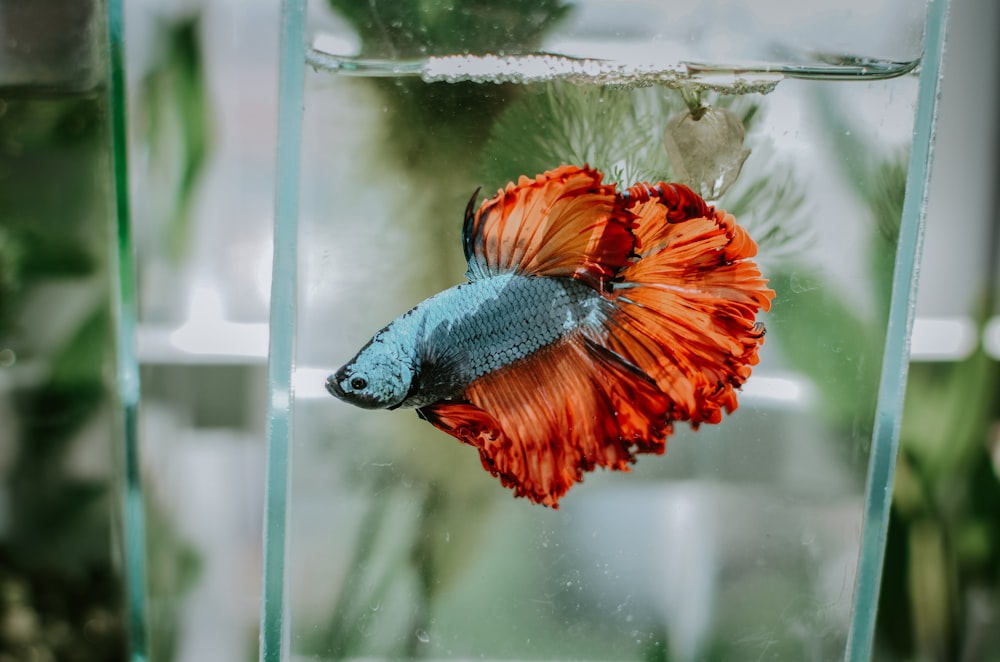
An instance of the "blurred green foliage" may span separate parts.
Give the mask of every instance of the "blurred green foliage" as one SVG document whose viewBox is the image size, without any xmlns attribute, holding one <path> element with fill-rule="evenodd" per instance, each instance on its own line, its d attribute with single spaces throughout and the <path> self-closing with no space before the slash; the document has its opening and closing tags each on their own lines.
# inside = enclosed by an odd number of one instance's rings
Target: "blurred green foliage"
<svg viewBox="0 0 1000 662">
<path fill-rule="evenodd" d="M 160 25 L 158 56 L 142 79 L 137 113 L 142 119 L 141 123 L 144 143 L 148 150 L 149 176 L 157 182 L 157 191 L 161 188 L 169 193 L 164 210 L 154 209 L 147 210 L 154 222 L 162 224 L 161 236 L 167 248 L 166 254 L 176 261 L 182 260 L 189 246 L 192 223 L 192 209 L 198 185 L 205 170 L 212 145 L 212 127 L 210 105 L 205 77 L 204 55 L 200 38 L 200 14 L 193 14 Z"/>
<path fill-rule="evenodd" d="M 127 653 L 122 582 L 112 551 L 112 498 L 110 476 L 82 473 L 74 460 L 81 446 L 110 458 L 113 434 L 107 407 L 110 403 L 107 378 L 113 354 L 107 251 L 110 247 L 106 106 L 101 94 L 68 97 L 5 99 L 0 122 L 0 345 L 12 353 L 5 380 L 16 417 L 9 424 L 12 461 L 5 476 L 8 517 L 0 537 L 0 620 L 20 623 L 23 627 L 0 629 L 0 652 L 16 659 L 125 660 Z"/>
<path fill-rule="evenodd" d="M 971 355 L 957 362 L 916 362 L 910 364 L 878 617 L 878 657 L 895 660 L 1000 660 L 1000 638 L 995 629 L 1000 607 L 1000 481 L 989 451 L 1000 414 L 1000 364 L 986 354 L 978 340 L 992 311 L 986 303 L 996 300 L 990 273 L 969 287 L 982 292 L 982 303 L 975 315 L 977 344 Z M 780 294 L 772 313 L 773 326 L 781 330 L 781 348 L 790 365 L 813 378 L 830 421 L 864 439 L 870 438 L 885 336 L 897 242 L 906 187 L 908 154 L 875 154 L 848 117 L 837 111 L 837 104 L 821 92 L 816 104 L 844 177 L 870 218 L 870 236 L 866 239 L 871 303 L 868 314 L 847 294 L 829 286 L 824 277 L 801 266 L 773 271 L 770 283 Z M 821 336 L 837 338 L 831 352 L 816 352 L 814 339 Z"/>
<path fill-rule="evenodd" d="M 152 51 L 154 58 L 143 73 L 132 110 L 137 128 L 137 141 L 145 150 L 143 164 L 147 170 L 140 175 L 149 181 L 143 196 L 133 201 L 137 223 L 153 230 L 152 253 L 164 255 L 178 265 L 183 263 L 190 249 L 194 220 L 193 208 L 213 147 L 213 113 L 208 87 L 200 10 L 161 20 L 157 25 Z M 146 525 L 148 624 L 149 652 L 153 660 L 173 660 L 175 655 L 185 593 L 196 583 L 201 571 L 201 556 L 179 532 L 177 524 L 157 499 L 155 474 L 151 474 L 144 491 Z"/>
<path fill-rule="evenodd" d="M 663 117 L 683 109 L 683 104 L 677 95 L 666 95 L 652 88 L 642 90 L 578 85 L 569 83 L 548 83 L 529 88 L 498 117 L 480 159 L 482 174 L 488 193 L 523 175 L 531 176 L 567 163 L 589 165 L 603 172 L 608 180 L 627 187 L 638 181 L 671 181 L 670 166 L 661 141 L 649 139 L 662 133 Z"/>
<path fill-rule="evenodd" d="M 428 218 L 453 219 L 453 209 L 462 209 L 469 195 L 480 183 L 476 179 L 475 162 L 498 114 L 524 90 L 512 83 L 486 86 L 468 82 L 428 84 L 413 78 L 385 78 L 356 81 L 375 89 L 383 99 L 384 125 L 389 133 L 386 158 L 405 167 L 418 188 L 434 192 L 435 205 L 426 211 Z M 564 0 L 516 0 L 499 4 L 490 0 L 376 0 L 369 2 L 329 0 L 329 6 L 354 29 L 361 40 L 363 57 L 402 59 L 459 53 L 520 53 L 538 50 L 542 37 L 568 15 L 572 6 Z M 448 229 L 460 227 L 457 220 Z"/>
<path fill-rule="evenodd" d="M 510 54 L 530 52 L 536 48 L 542 36 L 569 13 L 570 5 L 564 0 L 511 0 L 501 3 L 489 0 L 372 0 L 365 2 L 350 0 L 329 0 L 330 6 L 351 25 L 362 40 L 362 55 L 366 57 L 399 59 L 459 53 L 505 53 Z"/>
<path fill-rule="evenodd" d="M 0 641 L 0 658 L 119 661 L 129 657 L 125 594 L 116 543 L 120 534 L 122 452 L 113 382 L 115 323 L 111 301 L 114 237 L 114 208 L 107 97 L 100 90 L 69 95 L 0 97 L 0 351 L 0 381 L 14 417 L 5 421 L 4 452 L 11 459 L 4 476 L 5 518 L 0 533 Z M 199 563 L 163 511 L 149 498 L 150 582 L 179 595 L 191 583 Z M 201 85 L 203 64 L 191 55 L 193 29 L 190 22 L 175 30 L 173 88 L 153 82 L 160 106 L 194 95 Z M 177 186 L 175 218 L 183 218 L 205 154 L 204 122 L 183 135 L 188 162 Z M 176 627 L 176 603 L 153 608 L 152 651 L 157 659 L 171 659 Z M 102 470 L 80 468 L 96 463 Z"/>
<path fill-rule="evenodd" d="M 482 149 L 477 170 L 487 195 L 522 176 L 540 173 L 566 163 L 587 164 L 604 173 L 606 180 L 625 188 L 637 182 L 674 181 L 662 138 L 665 119 L 687 110 L 685 92 L 651 87 L 642 88 L 585 86 L 566 82 L 554 82 L 527 87 L 499 114 Z M 744 177 L 724 195 L 718 204 L 745 223 L 763 250 L 771 257 L 784 255 L 786 248 L 802 241 L 806 232 L 800 212 L 803 200 L 801 189 L 787 164 L 769 162 L 758 170 L 770 173 L 765 177 Z M 739 116 L 752 143 L 759 118 L 760 102 L 752 97 L 730 97 L 705 93 L 704 103 L 729 110 Z"/>
<path fill-rule="evenodd" d="M 895 487 L 879 614 L 880 635 L 898 659 L 943 660 L 1000 660 L 1000 635 L 995 628 L 1000 612 L 1000 481 L 989 448 L 996 443 L 996 426 L 1000 416 L 1000 365 L 979 346 L 967 359 L 946 363 L 915 363 L 910 366 Z M 982 304 L 976 319 L 980 330 L 985 324 L 988 307 Z"/>
<path fill-rule="evenodd" d="M 887 230 L 874 233 L 866 243 L 873 305 L 865 307 L 840 288 L 832 287 L 827 276 L 802 265 L 777 264 L 769 274 L 771 286 L 779 294 L 770 316 L 772 328 L 779 330 L 781 351 L 793 368 L 811 377 L 821 393 L 819 400 L 830 421 L 846 433 L 846 438 L 869 439 L 872 431 L 885 334 L 895 243 L 894 227 L 898 228 L 905 181 L 905 158 L 901 156 L 871 164 L 857 180 L 866 182 L 865 188 L 859 191 L 864 207 L 871 210 L 877 227 Z M 816 351 L 816 338 L 823 338 L 826 351 Z"/>
</svg>

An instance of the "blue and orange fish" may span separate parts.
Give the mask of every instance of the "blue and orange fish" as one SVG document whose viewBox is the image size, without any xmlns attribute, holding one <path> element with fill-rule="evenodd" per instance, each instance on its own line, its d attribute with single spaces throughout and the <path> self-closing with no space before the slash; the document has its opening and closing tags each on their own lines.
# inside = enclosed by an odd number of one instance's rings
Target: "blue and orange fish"
<svg viewBox="0 0 1000 662">
<path fill-rule="evenodd" d="M 462 235 L 469 281 L 428 298 L 378 332 L 354 358 L 328 378 L 326 387 L 333 396 L 362 408 L 415 408 L 420 417 L 479 451 L 484 467 L 518 495 L 553 508 L 572 485 L 597 466 L 627 471 L 638 453 L 663 453 L 675 422 L 714 423 L 737 408 L 736 392 L 756 364 L 765 329 L 755 319 L 759 310 L 768 310 L 774 294 L 753 260 L 758 246 L 730 215 L 709 205 L 684 185 L 639 183 L 621 193 L 596 170 L 566 165 L 529 179 L 523 176 L 475 209 L 476 194 L 467 207 Z"/>
</svg>

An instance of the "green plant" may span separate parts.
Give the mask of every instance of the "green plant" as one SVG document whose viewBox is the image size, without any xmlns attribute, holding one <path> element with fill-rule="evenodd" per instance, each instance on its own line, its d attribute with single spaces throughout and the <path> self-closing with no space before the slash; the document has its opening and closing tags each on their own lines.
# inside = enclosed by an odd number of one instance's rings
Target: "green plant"
<svg viewBox="0 0 1000 662">
<path fill-rule="evenodd" d="M 21 660 L 32 654 L 70 660 L 123 660 L 127 652 L 122 583 L 112 553 L 110 475 L 79 470 L 80 453 L 107 457 L 112 452 L 107 374 L 111 361 L 112 316 L 108 294 L 109 208 L 104 187 L 96 186 L 94 174 L 107 169 L 105 107 L 101 95 L 84 95 L 70 99 L 6 99 L 0 123 L 0 284 L 0 346 L 10 357 L 1 368 L 14 414 L 8 423 L 11 462 L 4 480 L 8 517 L 0 534 L 0 620 L 21 626 L 0 630 L 0 652 Z"/>
<path fill-rule="evenodd" d="M 995 660 L 1000 643 L 976 609 L 996 615 L 1000 599 L 1000 519 L 1000 480 L 988 451 L 999 410 L 1000 367 L 978 344 L 970 357 L 951 363 L 918 362 L 910 364 L 879 609 L 878 645 L 886 659 L 954 660 Z M 819 97 L 817 106 L 846 181 L 852 183 L 854 195 L 871 214 L 867 261 L 873 314 L 867 314 L 806 267 L 783 268 L 771 274 L 774 288 L 783 293 L 772 314 L 775 328 L 782 329 L 782 353 L 793 367 L 814 378 L 829 421 L 857 438 L 868 439 L 871 435 L 893 273 L 895 247 L 901 221 L 906 182 L 908 154 L 874 154 L 847 117 L 836 112 L 829 98 Z M 975 315 L 977 338 L 981 333 L 991 310 L 984 302 Z M 829 351 L 816 352 L 812 339 L 822 336 L 835 338 Z M 983 292 L 982 302 L 994 301 L 994 292 L 985 282 L 969 284 Z M 858 448 L 855 456 L 863 457 L 868 448 Z"/>
</svg>

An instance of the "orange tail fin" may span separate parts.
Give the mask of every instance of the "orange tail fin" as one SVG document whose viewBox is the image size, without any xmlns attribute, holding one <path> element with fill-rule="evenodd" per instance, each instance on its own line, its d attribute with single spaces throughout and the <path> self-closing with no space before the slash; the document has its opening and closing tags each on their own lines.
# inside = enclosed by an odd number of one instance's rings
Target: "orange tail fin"
<svg viewBox="0 0 1000 662">
<path fill-rule="evenodd" d="M 683 185 L 661 183 L 653 186 L 639 183 L 622 196 L 637 219 L 638 260 L 624 269 L 612 293 L 619 308 L 609 321 L 609 347 L 649 375 L 673 402 L 672 419 L 690 421 L 693 426 L 721 421 L 721 410 L 732 411 L 737 408 L 736 391 L 750 375 L 750 367 L 758 362 L 758 350 L 763 341 L 764 327 L 754 321 L 758 310 L 768 310 L 774 294 L 751 258 L 758 252 L 756 244 L 730 214 L 707 205 L 700 197 Z"/>
<path fill-rule="evenodd" d="M 440 429 L 479 450 L 483 466 L 519 496 L 556 508 L 560 497 L 587 472 L 598 466 L 627 472 L 637 453 L 664 453 L 672 425 L 667 413 L 669 404 L 649 378 L 606 349 L 578 332 L 503 370 L 489 374 L 473 383 L 460 401 L 444 401 L 419 409 L 419 415 Z"/>
</svg>

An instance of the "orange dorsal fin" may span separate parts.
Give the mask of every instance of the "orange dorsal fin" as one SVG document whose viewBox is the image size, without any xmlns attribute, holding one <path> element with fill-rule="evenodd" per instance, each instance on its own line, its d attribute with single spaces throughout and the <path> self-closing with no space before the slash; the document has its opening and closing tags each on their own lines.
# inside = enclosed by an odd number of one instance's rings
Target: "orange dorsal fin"
<svg viewBox="0 0 1000 662">
<path fill-rule="evenodd" d="M 686 186 L 662 183 L 656 185 L 638 184 L 622 195 L 638 222 L 635 232 L 642 250 L 639 259 L 624 269 L 612 295 L 618 307 L 606 323 L 610 331 L 607 346 L 649 375 L 673 404 L 672 417 L 693 423 L 721 421 L 722 410 L 731 411 L 737 408 L 736 391 L 749 376 L 763 340 L 763 327 L 754 320 L 759 310 L 768 310 L 774 294 L 752 259 L 758 247 L 731 215 L 709 206 Z"/>
<path fill-rule="evenodd" d="M 627 472 L 637 453 L 663 453 L 672 427 L 668 417 L 670 404 L 661 394 L 652 379 L 622 357 L 586 337 L 583 332 L 577 332 L 511 365 L 474 381 L 464 392 L 462 400 L 436 403 L 420 410 L 421 416 L 440 429 L 478 449 L 484 467 L 520 496 L 556 508 L 560 497 L 587 472 L 598 466 Z"/>
<path fill-rule="evenodd" d="M 473 212 L 475 196 L 468 206 L 463 232 L 463 244 L 468 265 L 467 278 L 475 280 L 498 274 L 514 272 L 524 275 L 578 278 L 599 289 L 632 259 L 635 242 L 631 217 L 624 209 L 624 203 L 612 184 L 602 184 L 602 174 L 596 170 L 566 165 L 531 178 L 522 176 L 516 184 L 510 183 Z"/>
</svg>

